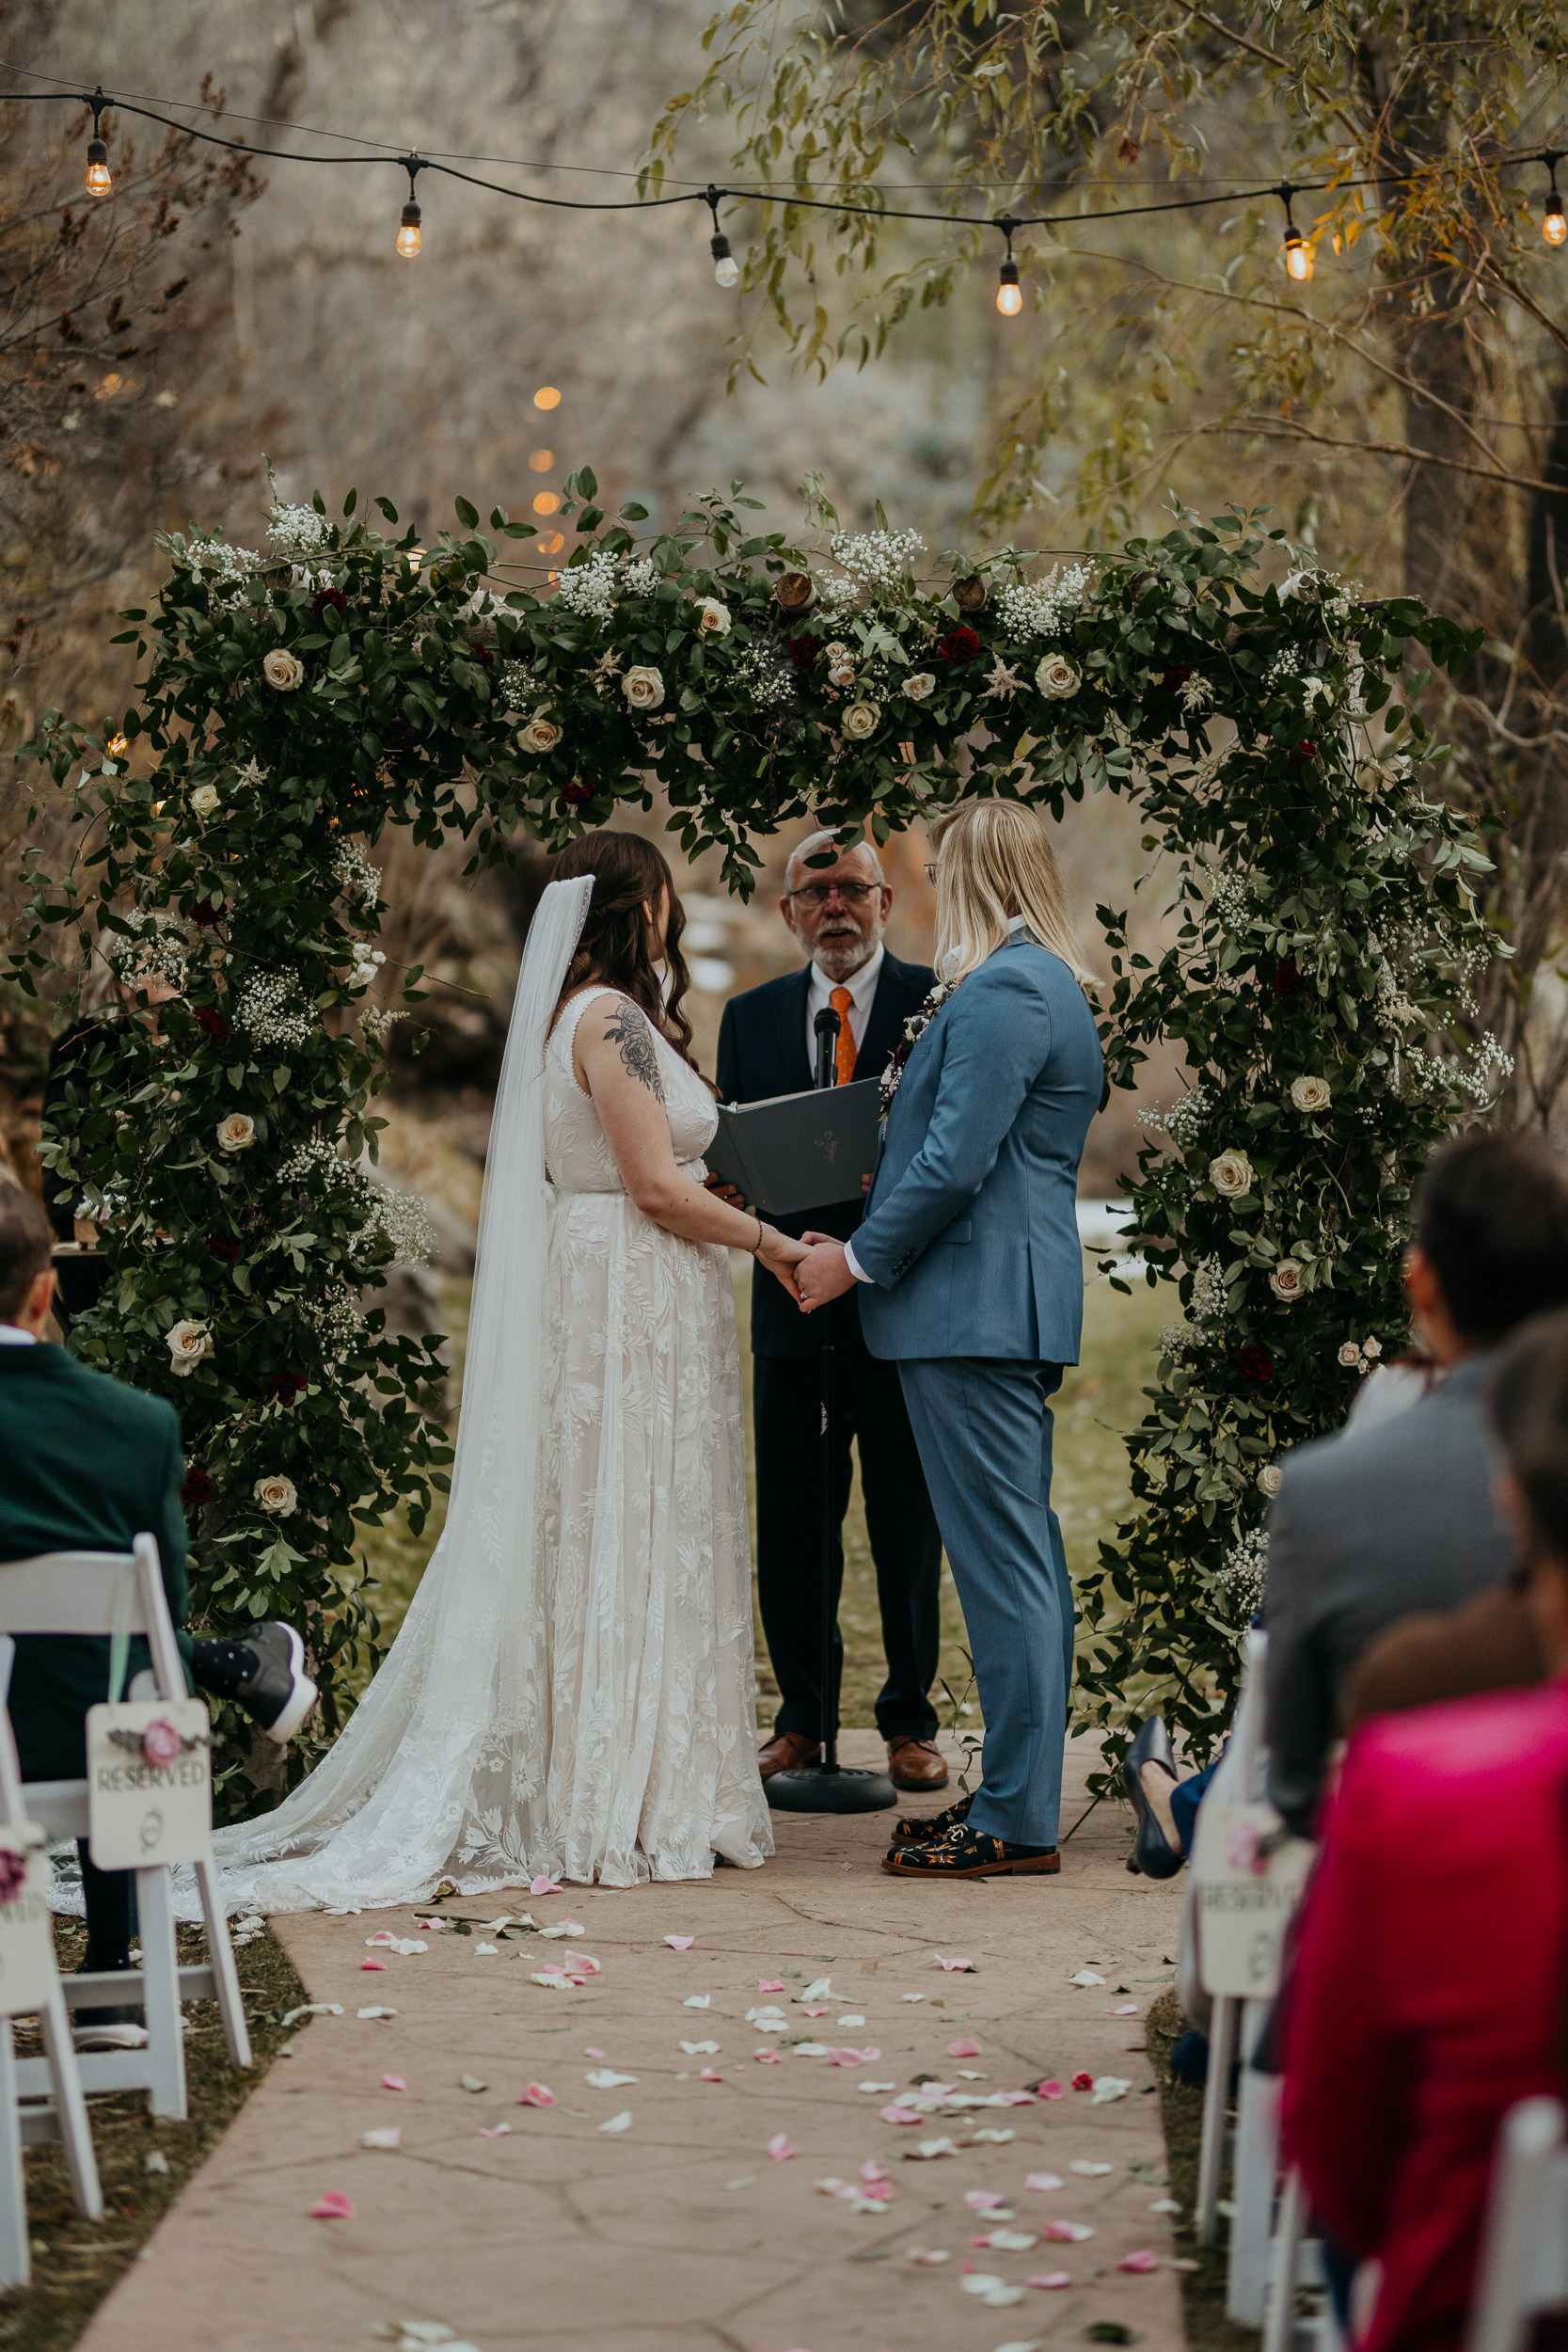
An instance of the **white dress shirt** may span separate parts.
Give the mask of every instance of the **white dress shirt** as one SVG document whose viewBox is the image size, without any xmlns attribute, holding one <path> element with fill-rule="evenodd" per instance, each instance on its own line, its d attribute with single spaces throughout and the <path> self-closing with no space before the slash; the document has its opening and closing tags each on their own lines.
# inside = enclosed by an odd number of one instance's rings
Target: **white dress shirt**
<svg viewBox="0 0 1568 2352">
<path fill-rule="evenodd" d="M 858 1055 L 884 959 L 884 948 L 879 945 L 866 963 L 845 982 L 834 981 L 823 973 L 815 961 L 810 965 L 806 1012 L 806 1037 L 808 1066 L 816 1077 L 817 1048 L 815 1023 L 816 1014 L 829 1007 L 832 992 L 837 987 L 847 987 L 852 1000 L 847 1020 Z"/>
<path fill-rule="evenodd" d="M 38 1343 L 37 1335 L 15 1325 L 0 1320 L 0 1345 L 34 1345 Z"/>
<path fill-rule="evenodd" d="M 863 1282 L 871 1282 L 873 1278 L 864 1273 L 856 1259 L 851 1243 L 844 1244 L 847 1267 L 856 1280 Z M 1009 920 L 1007 927 L 1009 935 L 1026 928 L 1026 917 L 1015 916 Z"/>
</svg>

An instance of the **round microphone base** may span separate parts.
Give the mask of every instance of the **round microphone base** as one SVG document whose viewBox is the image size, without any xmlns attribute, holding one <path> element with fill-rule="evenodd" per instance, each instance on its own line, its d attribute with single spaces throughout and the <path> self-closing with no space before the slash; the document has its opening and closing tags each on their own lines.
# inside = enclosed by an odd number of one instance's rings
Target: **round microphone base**
<svg viewBox="0 0 1568 2352">
<path fill-rule="evenodd" d="M 898 1796 L 886 1774 L 862 1769 L 840 1766 L 831 1769 L 818 1763 L 781 1771 L 763 1782 L 768 1804 L 772 1809 L 818 1814 L 849 1814 L 886 1809 L 896 1804 Z"/>
</svg>

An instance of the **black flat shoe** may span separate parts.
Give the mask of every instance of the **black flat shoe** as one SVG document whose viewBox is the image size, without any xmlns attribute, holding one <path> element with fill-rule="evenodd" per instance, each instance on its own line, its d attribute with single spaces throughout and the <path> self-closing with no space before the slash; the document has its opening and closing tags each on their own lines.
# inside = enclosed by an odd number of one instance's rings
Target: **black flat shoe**
<svg viewBox="0 0 1568 2352">
<path fill-rule="evenodd" d="M 925 1816 L 913 1815 L 900 1818 L 892 1833 L 892 1842 L 895 1847 L 930 1844 L 941 1840 L 949 1830 L 966 1821 L 973 1801 L 973 1796 L 965 1795 L 947 1807 L 934 1814 Z"/>
<path fill-rule="evenodd" d="M 1180 1869 L 1186 1857 L 1170 1844 L 1153 1814 L 1141 1785 L 1141 1768 L 1148 1762 L 1162 1766 L 1170 1775 L 1174 1787 L 1178 1781 L 1167 1730 L 1163 1718 L 1155 1714 L 1142 1724 L 1122 1764 L 1124 1786 L 1137 1819 L 1133 1854 L 1126 1866 L 1131 1872 L 1163 1880 L 1175 1876 Z"/>
</svg>

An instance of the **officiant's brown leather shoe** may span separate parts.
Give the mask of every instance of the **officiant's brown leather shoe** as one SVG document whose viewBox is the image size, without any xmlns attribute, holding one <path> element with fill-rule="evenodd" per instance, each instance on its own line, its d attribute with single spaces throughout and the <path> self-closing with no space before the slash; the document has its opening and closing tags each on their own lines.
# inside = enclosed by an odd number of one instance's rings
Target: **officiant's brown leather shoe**
<svg viewBox="0 0 1568 2352">
<path fill-rule="evenodd" d="M 902 1737 L 887 1740 L 888 1774 L 896 1788 L 912 1792 L 935 1791 L 945 1787 L 949 1779 L 948 1765 L 934 1741 Z"/>
<path fill-rule="evenodd" d="M 761 1749 L 758 1756 L 758 1766 L 761 1778 L 766 1781 L 779 1772 L 816 1762 L 821 1754 L 819 1741 L 798 1734 L 784 1733 L 777 1735 Z"/>
</svg>

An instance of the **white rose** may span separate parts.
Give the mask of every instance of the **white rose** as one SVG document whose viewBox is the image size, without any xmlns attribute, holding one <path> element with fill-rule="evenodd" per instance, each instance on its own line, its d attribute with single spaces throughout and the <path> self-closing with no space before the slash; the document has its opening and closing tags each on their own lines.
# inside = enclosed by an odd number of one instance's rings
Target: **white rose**
<svg viewBox="0 0 1568 2352">
<path fill-rule="evenodd" d="M 731 627 L 731 616 L 727 608 L 716 599 L 710 597 L 698 600 L 695 607 L 699 634 L 727 634 Z"/>
<path fill-rule="evenodd" d="M 191 795 L 190 805 L 195 814 L 203 818 L 211 815 L 220 804 L 220 797 L 215 787 L 209 783 L 198 787 Z"/>
<path fill-rule="evenodd" d="M 853 740 L 863 740 L 875 731 L 880 717 L 879 706 L 872 702 L 862 701 L 851 705 L 845 710 L 840 724 L 843 735 Z"/>
<path fill-rule="evenodd" d="M 656 666 L 639 665 L 628 671 L 623 681 L 623 689 L 628 704 L 634 710 L 650 711 L 659 708 L 664 700 L 664 687 L 660 671 Z"/>
<path fill-rule="evenodd" d="M 1374 1359 L 1380 1357 L 1382 1352 L 1381 1343 L 1375 1336 L 1370 1336 L 1363 1343 L 1362 1351 L 1365 1357 Z"/>
<path fill-rule="evenodd" d="M 520 732 L 518 738 L 519 749 L 532 755 L 542 755 L 549 752 L 562 740 L 563 732 L 561 724 L 542 716 L 534 716 Z"/>
<path fill-rule="evenodd" d="M 1258 1473 L 1258 1484 L 1264 1495 L 1272 1499 L 1279 1493 L 1283 1481 L 1282 1470 L 1278 1465 L 1270 1464 L 1262 1467 Z"/>
<path fill-rule="evenodd" d="M 216 1134 L 220 1148 L 227 1152 L 233 1152 L 250 1147 L 255 1139 L 256 1131 L 254 1119 L 242 1113 L 231 1113 L 218 1123 Z"/>
<path fill-rule="evenodd" d="M 288 1515 L 295 1509 L 297 1502 L 296 1490 L 289 1478 L 280 1474 L 257 1480 L 253 1488 L 254 1498 L 263 1510 L 276 1515 Z"/>
<path fill-rule="evenodd" d="M 295 656 L 281 649 L 275 649 L 265 657 L 262 666 L 265 680 L 277 690 L 284 691 L 296 690 L 302 683 L 305 675 L 304 665 Z"/>
<path fill-rule="evenodd" d="M 927 698 L 934 690 L 936 679 L 932 674 L 922 672 L 906 678 L 903 691 L 908 698 L 920 702 Z"/>
<path fill-rule="evenodd" d="M 829 671 L 829 683 L 841 688 L 848 688 L 855 683 L 856 670 L 852 661 L 847 660 L 832 664 Z"/>
<path fill-rule="evenodd" d="M 1244 1152 L 1231 1150 L 1222 1153 L 1209 1164 L 1209 1180 L 1223 1198 L 1238 1198 L 1251 1191 L 1254 1179 L 1250 1162 Z"/>
<path fill-rule="evenodd" d="M 1270 1285 L 1277 1298 L 1290 1303 L 1302 1295 L 1304 1287 L 1303 1271 L 1300 1262 L 1288 1257 L 1279 1261 L 1270 1273 Z"/>
<path fill-rule="evenodd" d="M 1354 1341 L 1347 1341 L 1341 1344 L 1338 1352 L 1338 1361 L 1341 1367 L 1362 1369 L 1361 1350 Z"/>
<path fill-rule="evenodd" d="M 1047 656 L 1039 662 L 1035 673 L 1036 684 L 1040 692 L 1050 698 L 1067 698 L 1077 692 L 1081 681 L 1079 673 L 1064 656 L 1058 653 Z"/>
<path fill-rule="evenodd" d="M 170 1327 L 166 1336 L 172 1360 L 172 1369 L 177 1376 L 188 1376 L 201 1360 L 214 1353 L 214 1345 L 211 1333 L 204 1324 L 186 1319 L 180 1321 Z"/>
<path fill-rule="evenodd" d="M 843 641 L 834 640 L 828 643 L 825 648 L 825 655 L 830 663 L 848 660 L 853 658 L 853 649 Z"/>
<path fill-rule="evenodd" d="M 1326 1081 L 1315 1076 L 1302 1076 L 1293 1081 L 1291 1089 L 1291 1099 L 1295 1108 L 1304 1113 L 1312 1114 L 1325 1109 L 1331 1099 L 1331 1090 Z"/>
</svg>

